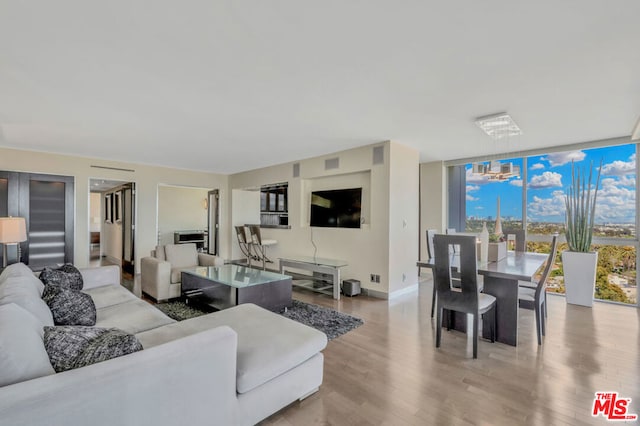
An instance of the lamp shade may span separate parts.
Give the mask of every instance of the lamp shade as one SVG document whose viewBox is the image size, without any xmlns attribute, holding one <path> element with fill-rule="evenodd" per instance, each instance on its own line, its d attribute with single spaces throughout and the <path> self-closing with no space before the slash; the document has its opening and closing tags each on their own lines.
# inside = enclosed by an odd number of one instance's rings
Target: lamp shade
<svg viewBox="0 0 640 426">
<path fill-rule="evenodd" d="M 11 244 L 21 242 L 27 240 L 25 219 L 20 217 L 0 217 L 0 243 L 7 244 Z"/>
</svg>

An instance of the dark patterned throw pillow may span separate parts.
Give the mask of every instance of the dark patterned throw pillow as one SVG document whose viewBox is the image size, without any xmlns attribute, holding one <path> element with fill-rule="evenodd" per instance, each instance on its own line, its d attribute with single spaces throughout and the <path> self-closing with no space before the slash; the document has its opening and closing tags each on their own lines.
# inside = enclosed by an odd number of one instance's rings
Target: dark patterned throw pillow
<svg viewBox="0 0 640 426">
<path fill-rule="evenodd" d="M 108 328 L 73 326 L 61 326 L 55 327 L 45 326 L 44 331 L 44 345 L 52 366 L 57 373 L 82 367 L 132 353 L 142 350 L 142 346 L 136 337 L 116 328 Z"/>
<path fill-rule="evenodd" d="M 96 322 L 96 309 L 95 304 L 91 296 L 83 292 L 61 287 L 54 285 L 46 285 L 43 293 L 42 298 L 49 307 L 51 311 L 55 325 L 72 325 L 93 326 Z"/>
<path fill-rule="evenodd" d="M 46 285 L 53 285 L 65 288 L 69 288 L 75 290 L 82 290 L 83 286 L 83 279 L 79 270 L 71 264 L 66 264 L 57 269 L 44 268 L 39 277 L 42 282 Z"/>
</svg>

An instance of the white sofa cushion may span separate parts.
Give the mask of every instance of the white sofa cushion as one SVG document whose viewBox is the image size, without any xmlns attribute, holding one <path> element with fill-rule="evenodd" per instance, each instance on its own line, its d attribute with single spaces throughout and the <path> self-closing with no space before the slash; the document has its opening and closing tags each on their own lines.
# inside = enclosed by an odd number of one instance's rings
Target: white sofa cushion
<svg viewBox="0 0 640 426">
<path fill-rule="evenodd" d="M 165 251 L 165 246 L 163 245 L 159 245 L 158 247 L 157 245 L 153 253 L 154 257 L 158 259 L 159 260 L 165 261 L 166 260 Z"/>
<path fill-rule="evenodd" d="M 186 270 L 193 270 L 196 266 L 197 265 L 193 265 L 189 267 L 180 267 L 172 268 L 170 278 L 171 284 L 174 284 L 181 283 L 181 273 Z"/>
<path fill-rule="evenodd" d="M 0 275 L 0 286 L 6 282 L 13 279 L 21 280 L 26 285 L 34 286 L 38 291 L 39 295 L 42 296 L 44 289 L 44 285 L 40 279 L 35 276 L 33 272 L 29 267 L 22 263 L 16 263 L 6 267 Z"/>
<path fill-rule="evenodd" d="M 54 325 L 53 318 L 50 310 L 46 303 L 41 298 L 36 288 L 24 282 L 25 277 L 10 277 L 0 287 L 0 305 L 5 305 L 14 303 L 30 313 L 40 321 L 41 327 Z"/>
<path fill-rule="evenodd" d="M 224 325 L 231 327 L 238 334 L 237 377 L 237 393 L 245 393 L 292 369 L 308 360 L 324 349 L 327 343 L 326 335 L 320 331 L 268 311 L 253 304 L 243 304 L 232 308 L 180 322 L 160 328 L 140 333 L 136 335 L 145 349 L 205 330 Z"/>
<path fill-rule="evenodd" d="M 2 284 L 7 278 L 11 277 L 26 276 L 30 275 L 35 277 L 33 273 L 29 267 L 22 263 L 16 263 L 7 266 L 0 275 L 0 284 Z"/>
<path fill-rule="evenodd" d="M 0 288 L 1 288 L 12 283 L 19 283 L 19 285 L 32 288 L 40 298 L 42 296 L 44 289 L 44 285 L 32 272 L 27 275 L 21 275 L 9 276 L 0 284 Z"/>
<path fill-rule="evenodd" d="M 40 288 L 30 277 L 24 276 L 11 276 L 4 281 L 0 285 L 0 298 L 17 290 L 34 297 L 40 298 L 43 294 L 40 292 Z M 33 278 L 37 281 L 40 281 L 34 276 Z"/>
<path fill-rule="evenodd" d="M 35 317 L 15 304 L 0 305 L 0 387 L 52 374 L 54 373 L 43 344 L 43 327 Z"/>
<path fill-rule="evenodd" d="M 163 326 L 169 324 L 176 322 L 148 303 L 141 300 L 134 300 L 102 308 L 97 311 L 97 316 L 96 327 L 111 328 L 118 328 L 127 332 L 133 334 Z"/>
<path fill-rule="evenodd" d="M 178 245 L 170 244 L 165 246 L 166 260 L 171 264 L 172 268 L 182 268 L 198 266 L 198 253 L 195 244 L 191 243 L 187 244 L 176 244 Z"/>
<path fill-rule="evenodd" d="M 84 290 L 83 291 L 91 296 L 97 309 L 101 309 L 107 307 L 134 300 L 138 300 L 138 298 L 121 285 L 117 284 L 118 285 L 107 285 Z"/>
</svg>

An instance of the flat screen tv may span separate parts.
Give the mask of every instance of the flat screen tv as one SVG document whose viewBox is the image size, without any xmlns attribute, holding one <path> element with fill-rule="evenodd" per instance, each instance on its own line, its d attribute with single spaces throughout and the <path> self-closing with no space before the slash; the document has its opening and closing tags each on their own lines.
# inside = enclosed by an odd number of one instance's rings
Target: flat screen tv
<svg viewBox="0 0 640 426">
<path fill-rule="evenodd" d="M 361 228 L 361 208 L 362 188 L 319 191 L 311 192 L 311 202 L 310 225 L 316 227 Z"/>
</svg>

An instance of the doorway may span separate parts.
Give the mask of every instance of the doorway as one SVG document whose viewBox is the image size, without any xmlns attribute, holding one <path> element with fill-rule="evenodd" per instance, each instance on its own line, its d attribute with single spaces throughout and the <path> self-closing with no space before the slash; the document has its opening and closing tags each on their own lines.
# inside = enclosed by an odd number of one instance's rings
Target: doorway
<svg viewBox="0 0 640 426">
<path fill-rule="evenodd" d="M 209 240 L 208 245 L 208 253 L 214 255 L 219 256 L 219 190 L 217 189 L 208 192 L 208 236 Z"/>
<path fill-rule="evenodd" d="M 121 267 L 122 283 L 132 288 L 135 274 L 135 223 L 136 219 L 135 182 L 118 181 L 92 178 L 90 182 L 90 208 L 89 229 L 90 266 L 117 265 Z"/>
</svg>

